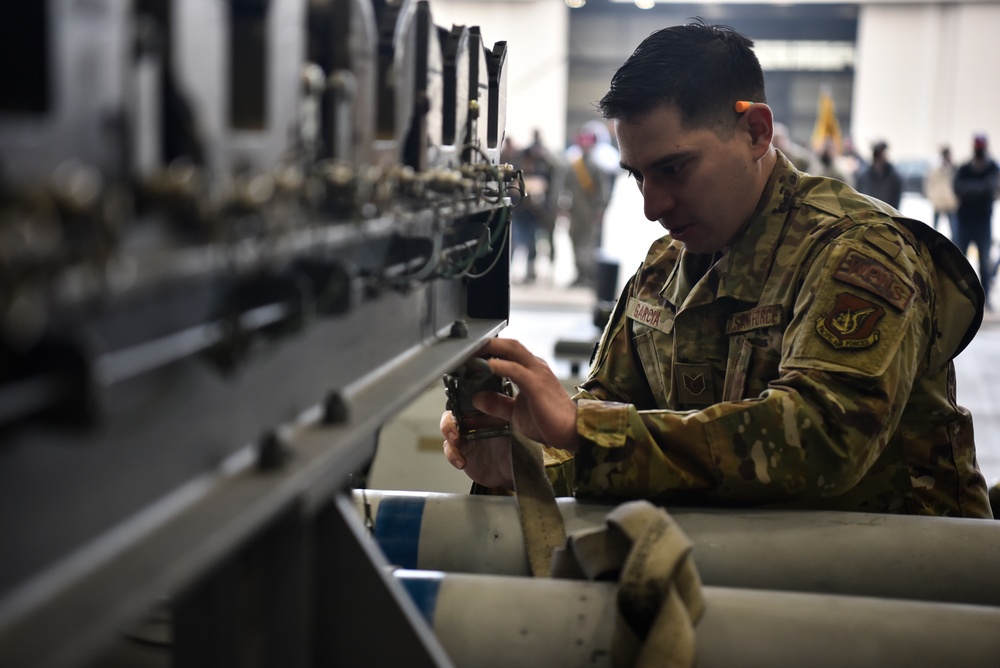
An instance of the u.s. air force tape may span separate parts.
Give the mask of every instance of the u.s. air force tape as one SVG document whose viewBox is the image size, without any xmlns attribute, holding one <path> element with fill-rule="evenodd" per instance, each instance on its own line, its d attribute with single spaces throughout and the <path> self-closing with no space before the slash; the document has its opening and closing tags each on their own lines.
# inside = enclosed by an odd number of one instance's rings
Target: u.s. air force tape
<svg viewBox="0 0 1000 668">
<path fill-rule="evenodd" d="M 784 308 L 779 304 L 760 306 L 735 314 L 727 319 L 726 332 L 729 336 L 736 333 L 741 333 L 757 329 L 780 326 L 784 324 Z"/>
</svg>

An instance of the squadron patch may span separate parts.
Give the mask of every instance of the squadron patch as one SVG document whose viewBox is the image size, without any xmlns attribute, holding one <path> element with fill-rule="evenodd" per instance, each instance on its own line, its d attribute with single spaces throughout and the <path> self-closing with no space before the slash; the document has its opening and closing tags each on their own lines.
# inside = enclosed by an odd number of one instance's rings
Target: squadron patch
<svg viewBox="0 0 1000 668">
<path fill-rule="evenodd" d="M 824 340 L 836 349 L 860 349 L 870 347 L 879 340 L 879 331 L 875 328 L 880 319 L 885 315 L 885 310 L 879 305 L 852 294 L 844 292 L 837 295 L 834 306 L 829 313 L 823 314 L 816 322 L 816 330 Z"/>
<path fill-rule="evenodd" d="M 866 290 L 882 298 L 890 304 L 902 311 L 906 310 L 915 296 L 914 288 L 902 280 L 898 274 L 877 260 L 851 248 L 844 257 L 833 276 L 835 279 Z"/>
</svg>

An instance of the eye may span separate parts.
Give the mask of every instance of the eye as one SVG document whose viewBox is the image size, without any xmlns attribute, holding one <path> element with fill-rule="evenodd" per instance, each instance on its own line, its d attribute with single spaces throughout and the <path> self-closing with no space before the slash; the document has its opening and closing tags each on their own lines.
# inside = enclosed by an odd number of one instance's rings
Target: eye
<svg viewBox="0 0 1000 668">
<path fill-rule="evenodd" d="M 636 184 L 641 187 L 643 179 L 641 173 L 630 169 L 625 169 L 626 177 L 635 180 Z"/>
<path fill-rule="evenodd" d="M 677 175 L 685 168 L 689 161 L 681 161 L 660 165 L 658 168 L 659 173 L 665 176 L 671 177 Z"/>
</svg>

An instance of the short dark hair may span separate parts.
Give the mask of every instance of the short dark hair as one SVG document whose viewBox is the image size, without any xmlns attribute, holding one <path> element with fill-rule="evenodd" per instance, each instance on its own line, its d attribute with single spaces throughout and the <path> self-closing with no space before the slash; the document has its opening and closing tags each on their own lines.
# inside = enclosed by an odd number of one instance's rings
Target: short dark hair
<svg viewBox="0 0 1000 668">
<path fill-rule="evenodd" d="M 693 19 L 690 23 L 657 30 L 645 39 L 613 76 L 608 92 L 598 103 L 601 111 L 606 119 L 627 119 L 647 112 L 662 105 L 674 105 L 680 112 L 685 125 L 708 126 L 733 118 L 735 101 L 766 102 L 764 79 L 760 64 L 752 49 L 754 41 L 727 26 L 706 24 L 702 19 Z"/>
</svg>

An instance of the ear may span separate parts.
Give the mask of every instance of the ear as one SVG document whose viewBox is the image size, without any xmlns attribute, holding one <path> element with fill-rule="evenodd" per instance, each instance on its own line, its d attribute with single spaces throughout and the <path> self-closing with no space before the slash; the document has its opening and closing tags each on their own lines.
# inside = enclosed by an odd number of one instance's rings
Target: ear
<svg viewBox="0 0 1000 668">
<path fill-rule="evenodd" d="M 761 103 L 754 103 L 744 114 L 742 121 L 746 124 L 748 130 L 755 159 L 760 159 L 770 148 L 773 137 L 773 113 L 768 105 Z"/>
</svg>

